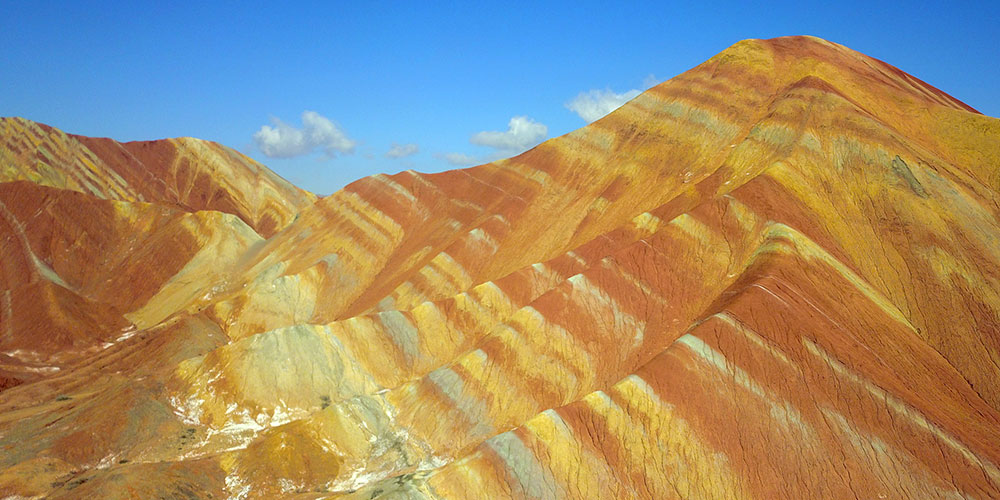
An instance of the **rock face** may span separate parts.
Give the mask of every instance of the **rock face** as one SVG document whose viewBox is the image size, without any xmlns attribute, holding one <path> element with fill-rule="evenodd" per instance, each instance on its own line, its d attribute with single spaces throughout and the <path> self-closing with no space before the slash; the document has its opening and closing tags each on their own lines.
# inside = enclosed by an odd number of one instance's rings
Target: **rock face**
<svg viewBox="0 0 1000 500">
<path fill-rule="evenodd" d="M 821 39 L 793 37 L 740 42 L 695 68 L 650 90 L 601 120 L 509 160 L 437 174 L 404 173 L 369 176 L 320 201 L 285 183 L 258 164 L 218 145 L 190 139 L 125 144 L 73 136 L 17 118 L 1 121 L 0 258 L 0 495 L 57 498 L 209 497 L 260 498 L 1000 498 L 1000 169 L 1000 123 L 894 67 Z"/>
</svg>

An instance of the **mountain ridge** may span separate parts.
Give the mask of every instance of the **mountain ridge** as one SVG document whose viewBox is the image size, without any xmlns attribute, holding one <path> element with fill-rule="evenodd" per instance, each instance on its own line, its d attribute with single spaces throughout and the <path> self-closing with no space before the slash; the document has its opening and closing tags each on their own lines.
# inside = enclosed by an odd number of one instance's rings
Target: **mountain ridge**
<svg viewBox="0 0 1000 500">
<path fill-rule="evenodd" d="M 192 138 L 179 138 L 121 143 L 108 138 L 96 138 L 64 133 L 53 127 L 20 118 L 0 118 L 0 132 L 7 168 L 0 172 L 0 181 L 26 180 L 88 193 L 104 198 L 165 204 L 191 211 L 213 208 L 239 216 L 258 231 L 268 237 L 286 223 L 297 210 L 315 200 L 315 196 L 292 185 L 261 165 L 237 152 L 213 142 Z M 263 200 L 249 187 L 253 182 L 269 198 Z M 240 187 L 221 184 L 220 180 L 249 183 Z M 34 156 L 35 164 L 25 168 L 30 156 Z"/>
</svg>

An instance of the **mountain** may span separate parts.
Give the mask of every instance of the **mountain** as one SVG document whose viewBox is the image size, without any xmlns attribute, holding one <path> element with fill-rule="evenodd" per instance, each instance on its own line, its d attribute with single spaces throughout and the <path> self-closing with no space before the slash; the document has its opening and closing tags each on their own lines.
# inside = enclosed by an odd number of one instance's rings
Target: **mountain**
<svg viewBox="0 0 1000 500">
<path fill-rule="evenodd" d="M 292 185 L 255 161 L 231 149 L 212 142 L 189 138 L 120 143 L 110 139 L 70 135 L 51 127 L 20 118 L 0 118 L 0 182 L 23 180 L 46 186 L 85 193 L 102 199 L 152 203 L 191 212 L 212 210 L 236 215 L 262 236 L 269 237 L 286 225 L 297 212 L 316 200 L 315 196 Z"/>
<path fill-rule="evenodd" d="M 0 495 L 55 498 L 1000 498 L 1000 121 L 881 61 L 817 38 L 789 37 L 740 42 L 691 70 L 649 90 L 601 120 L 504 161 L 436 174 L 412 172 L 368 177 L 318 201 L 230 149 L 193 139 L 129 143 L 78 137 L 18 118 L 3 121 L 0 196 L 0 277 Z"/>
</svg>

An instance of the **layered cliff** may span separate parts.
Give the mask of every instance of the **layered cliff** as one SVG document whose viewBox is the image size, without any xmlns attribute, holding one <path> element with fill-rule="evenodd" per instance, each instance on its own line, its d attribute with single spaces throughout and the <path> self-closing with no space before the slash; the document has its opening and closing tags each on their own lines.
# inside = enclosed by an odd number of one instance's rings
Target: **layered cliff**
<svg viewBox="0 0 1000 500">
<path fill-rule="evenodd" d="M 15 385 L 0 394 L 0 493 L 54 498 L 160 496 L 263 498 L 1000 498 L 1000 284 L 1000 123 L 900 70 L 836 44 L 805 36 L 740 42 L 701 65 L 644 93 L 607 117 L 509 160 L 437 174 L 376 175 L 315 202 L 254 163 L 216 145 L 192 140 L 124 144 L 72 136 L 23 120 L 4 120 L 2 171 L 11 182 L 0 184 L 0 249 L 3 253 L 0 372 Z"/>
</svg>

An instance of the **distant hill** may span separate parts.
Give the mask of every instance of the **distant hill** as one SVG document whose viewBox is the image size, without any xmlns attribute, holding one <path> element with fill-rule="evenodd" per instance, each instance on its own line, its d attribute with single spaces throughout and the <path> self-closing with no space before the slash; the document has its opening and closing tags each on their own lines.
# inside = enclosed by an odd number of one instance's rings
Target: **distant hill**
<svg viewBox="0 0 1000 500">
<path fill-rule="evenodd" d="M 212 142 L 190 138 L 183 138 L 120 143 L 111 139 L 86 137 L 68 134 L 52 127 L 21 118 L 0 118 L 0 182 L 24 180 L 47 186 L 76 191 L 111 200 L 151 202 L 190 211 L 214 210 L 237 215 L 264 237 L 268 237 L 287 224 L 293 215 L 315 200 L 315 196 L 292 185 L 259 163 L 231 149 Z"/>
</svg>

